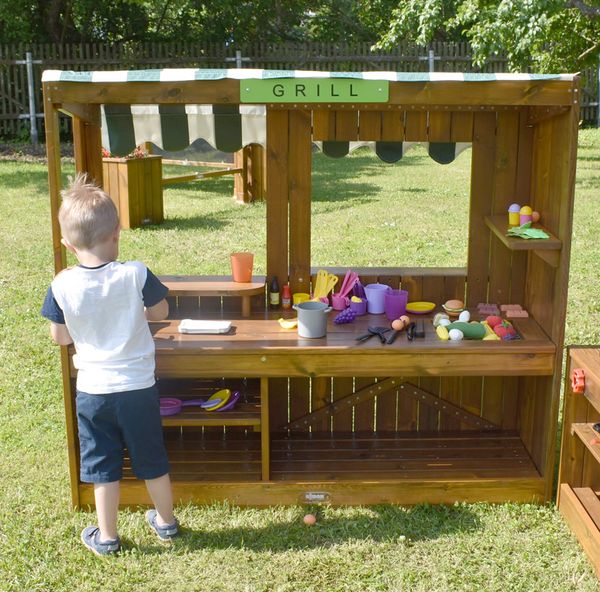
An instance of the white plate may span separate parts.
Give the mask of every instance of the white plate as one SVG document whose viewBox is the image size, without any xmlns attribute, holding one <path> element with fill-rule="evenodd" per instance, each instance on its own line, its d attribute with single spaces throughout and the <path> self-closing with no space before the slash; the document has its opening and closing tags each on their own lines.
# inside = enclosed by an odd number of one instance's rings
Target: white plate
<svg viewBox="0 0 600 592">
<path fill-rule="evenodd" d="M 231 321 L 198 320 L 188 319 L 182 319 L 179 325 L 179 332 L 189 334 L 223 334 L 229 332 L 232 324 Z"/>
</svg>

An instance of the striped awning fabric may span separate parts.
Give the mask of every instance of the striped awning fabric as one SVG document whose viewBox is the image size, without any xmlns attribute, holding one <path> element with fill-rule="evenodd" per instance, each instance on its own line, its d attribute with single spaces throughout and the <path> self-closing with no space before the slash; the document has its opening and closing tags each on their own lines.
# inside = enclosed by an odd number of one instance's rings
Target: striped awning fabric
<svg viewBox="0 0 600 592">
<path fill-rule="evenodd" d="M 165 150 L 171 152 L 185 149 L 197 139 L 203 139 L 216 149 L 225 152 L 234 152 L 249 144 L 260 144 L 266 147 L 266 110 L 264 106 L 231 105 L 102 105 L 102 144 L 112 155 L 121 156 L 129 153 L 136 147 L 148 141 Z M 383 162 L 393 163 L 399 161 L 413 143 L 409 142 L 361 142 L 328 141 L 315 143 L 327 156 L 338 158 L 346 155 L 361 146 L 370 146 Z M 470 144 L 440 143 L 424 143 L 430 156 L 438 163 L 445 164 L 452 162 Z"/>
<path fill-rule="evenodd" d="M 102 105 L 102 145 L 112 154 L 120 156 L 128 154 L 137 146 L 149 141 L 167 151 L 183 150 L 200 137 L 216 149 L 225 152 L 234 152 L 251 143 L 266 145 L 266 110 L 264 106 L 230 105 Z"/>
<path fill-rule="evenodd" d="M 466 82 L 549 80 L 572 80 L 574 75 L 570 74 L 495 73 L 424 72 L 403 72 L 381 71 L 355 72 L 331 72 L 303 70 L 228 69 L 204 69 L 183 68 L 179 69 L 161 69 L 81 72 L 77 71 L 45 70 L 42 76 L 42 82 L 120 83 L 135 82 L 174 82 L 231 79 L 243 80 L 248 79 L 309 78 L 348 78 L 370 80 L 382 80 L 394 82 L 443 82 L 447 81 Z"/>
<path fill-rule="evenodd" d="M 385 142 L 381 141 L 373 142 L 354 142 L 332 141 L 325 141 L 323 142 L 315 142 L 318 148 L 322 150 L 325 155 L 336 158 L 340 158 L 357 149 L 364 146 L 370 147 L 377 155 L 381 160 L 387 163 L 394 163 L 399 161 L 406 153 L 410 149 L 417 146 L 423 146 L 427 151 L 429 155 L 432 159 L 440 164 L 450 164 L 462 152 L 471 146 L 471 143 L 435 142 Z"/>
</svg>

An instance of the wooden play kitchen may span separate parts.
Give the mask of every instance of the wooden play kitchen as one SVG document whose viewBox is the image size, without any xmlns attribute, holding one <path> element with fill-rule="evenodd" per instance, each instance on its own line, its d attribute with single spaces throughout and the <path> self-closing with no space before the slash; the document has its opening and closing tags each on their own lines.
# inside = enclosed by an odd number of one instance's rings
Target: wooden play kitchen
<svg viewBox="0 0 600 592">
<path fill-rule="evenodd" d="M 309 293 L 317 278 L 311 267 L 311 143 L 318 142 L 326 154 L 343 156 L 355 140 L 372 142 L 378 155 L 387 162 L 400 160 L 406 142 L 422 142 L 437 162 L 450 162 L 463 142 L 472 145 L 467 267 L 461 268 L 401 268 L 355 269 L 364 285 L 379 283 L 407 291 L 411 302 L 435 302 L 435 310 L 424 315 L 425 337 L 409 341 L 403 333 L 388 345 L 377 338 L 357 341 L 373 325 L 390 324 L 384 315 L 363 315 L 351 323 L 335 325 L 330 314 L 325 337 L 309 340 L 279 326 L 280 311 L 266 308 L 264 279 L 254 279 L 261 294 L 238 292 L 230 278 L 208 279 L 205 292 L 202 278 L 170 278 L 171 315 L 167 322 L 153 323 L 160 393 L 180 400 L 205 398 L 224 387 L 241 393 L 240 404 L 230 411 L 212 414 L 193 407 L 164 419 L 165 436 L 170 456 L 175 498 L 187 503 L 220 500 L 256 505 L 325 502 L 341 504 L 477 501 L 546 501 L 551 498 L 569 265 L 579 106 L 578 76 L 444 74 L 275 72 L 237 69 L 93 73 L 46 72 L 43 81 L 55 268 L 58 273 L 67 264 L 57 221 L 61 177 L 58 111 L 72 115 L 77 169 L 102 182 L 100 105 L 157 105 L 186 114 L 190 105 L 212 105 L 214 112 L 243 110 L 244 105 L 266 106 L 266 228 L 267 276 L 289 284 L 293 293 Z M 521 340 L 441 342 L 431 324 L 434 313 L 450 299 L 462 300 L 473 313 L 480 303 L 520 303 L 530 316 L 513 320 Z M 79 481 L 72 349 L 61 348 L 73 505 L 93 505 L 92 487 Z M 509 205 L 522 202 L 539 212 L 549 240 L 507 237 Z M 233 332 L 222 335 L 179 334 L 178 325 L 181 318 L 232 320 Z M 149 502 L 145 488 L 127 472 L 120 499 L 125 506 Z M 347 269 L 326 269 L 341 281 Z M 226 293 L 218 292 L 220 281 L 229 284 Z M 244 315 L 239 301 L 246 295 Z"/>
</svg>

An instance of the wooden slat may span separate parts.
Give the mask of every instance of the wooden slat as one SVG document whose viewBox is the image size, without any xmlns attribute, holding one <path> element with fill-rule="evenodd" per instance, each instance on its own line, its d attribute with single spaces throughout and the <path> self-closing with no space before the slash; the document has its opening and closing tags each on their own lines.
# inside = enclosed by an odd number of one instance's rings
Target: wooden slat
<svg viewBox="0 0 600 592">
<path fill-rule="evenodd" d="M 407 111 L 405 118 L 405 141 L 411 142 L 412 141 L 420 141 L 424 142 L 427 141 L 427 113 L 424 111 Z"/>
<path fill-rule="evenodd" d="M 343 110 L 337 110 L 335 113 L 336 124 L 335 122 L 335 141 L 356 141 L 358 138 L 358 112 L 350 110 L 347 111 Z"/>
<path fill-rule="evenodd" d="M 573 491 L 585 509 L 597 528 L 600 530 L 600 501 L 594 491 L 588 487 L 583 488 L 573 488 Z"/>
<path fill-rule="evenodd" d="M 368 141 L 378 141 L 382 139 L 382 111 L 373 111 L 365 110 L 359 112 L 359 124 L 358 139 Z"/>
<path fill-rule="evenodd" d="M 428 115 L 428 142 L 451 142 L 451 113 L 447 111 L 431 111 Z"/>
<path fill-rule="evenodd" d="M 283 111 L 275 111 L 267 108 L 267 229 L 266 233 L 267 251 L 267 274 L 269 278 L 276 274 L 280 282 L 287 281 L 288 275 L 288 194 L 289 190 L 288 171 L 289 160 L 288 147 L 288 113 Z"/>
<path fill-rule="evenodd" d="M 493 195 L 494 187 L 495 131 L 496 122 L 495 113 L 475 113 L 474 119 L 473 154 L 472 158 L 469 227 L 468 272 L 467 283 L 467 305 L 471 307 L 480 302 L 486 302 L 488 293 L 489 233 L 484 224 L 484 217 L 490 214 L 490 195 Z"/>
<path fill-rule="evenodd" d="M 289 117 L 289 195 L 289 282 L 292 293 L 297 292 L 309 292 L 310 271 L 311 223 L 311 170 L 310 111 L 293 111 Z"/>
<path fill-rule="evenodd" d="M 334 377 L 332 383 L 332 400 L 334 403 L 344 398 L 354 391 L 354 379 L 351 377 Z M 352 432 L 353 409 L 349 407 L 337 413 L 332 418 L 334 432 Z"/>
<path fill-rule="evenodd" d="M 389 141 L 400 142 L 404 140 L 404 132 L 405 130 L 404 125 L 405 111 L 395 109 L 394 110 L 384 111 L 382 114 L 381 128 L 382 126 L 381 137 L 381 141 Z"/>
<path fill-rule="evenodd" d="M 314 109 L 312 112 L 312 137 L 313 141 L 327 141 L 335 139 L 335 127 L 336 123 L 335 116 L 335 112 L 329 109 Z"/>
<path fill-rule="evenodd" d="M 296 505 L 300 501 L 314 503 L 315 492 L 320 493 L 327 503 L 335 505 L 365 505 L 383 503 L 406 505 L 429 503 L 434 504 L 451 504 L 457 502 L 505 502 L 509 501 L 529 503 L 541 501 L 541 478 L 534 476 L 520 476 L 509 470 L 502 474 L 487 478 L 461 477 L 457 474 L 443 477 L 431 477 L 432 470 L 425 473 L 430 477 L 419 476 L 413 473 L 412 478 L 379 480 L 353 480 L 321 481 L 304 479 L 300 482 L 289 482 L 273 481 L 266 483 L 258 481 L 241 481 L 216 483 L 191 481 L 173 481 L 172 486 L 174 499 L 181 503 L 209 504 L 221 501 L 238 505 L 261 506 L 288 504 Z M 120 503 L 122 507 L 137 507 L 141 504 L 152 505 L 144 483 L 136 480 L 125 480 L 121 486 Z M 80 506 L 94 506 L 93 486 L 86 484 L 79 484 Z"/>
<path fill-rule="evenodd" d="M 476 429 L 497 429 L 498 426 L 482 418 L 479 413 L 473 413 L 460 406 L 455 405 L 446 400 L 442 400 L 437 396 L 425 390 L 410 383 L 404 383 L 400 385 L 400 396 L 408 396 L 437 410 L 441 413 L 460 420 L 464 424 Z"/>
<path fill-rule="evenodd" d="M 453 111 L 451 114 L 451 125 L 450 142 L 471 142 L 473 138 L 473 112 L 469 111 Z"/>
</svg>

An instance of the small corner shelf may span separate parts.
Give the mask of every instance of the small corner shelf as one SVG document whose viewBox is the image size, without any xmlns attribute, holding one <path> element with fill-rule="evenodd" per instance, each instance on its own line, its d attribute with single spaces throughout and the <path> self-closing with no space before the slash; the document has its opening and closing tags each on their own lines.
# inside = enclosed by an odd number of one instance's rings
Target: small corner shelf
<svg viewBox="0 0 600 592">
<path fill-rule="evenodd" d="M 540 224 L 533 224 L 534 228 L 543 230 L 551 236 L 547 239 L 526 239 L 510 237 L 505 234 L 510 227 L 507 222 L 507 214 L 500 214 L 498 215 L 485 216 L 485 222 L 488 227 L 501 241 L 509 250 L 552 250 L 556 251 L 562 249 L 562 241 Z"/>
</svg>

